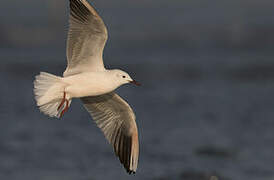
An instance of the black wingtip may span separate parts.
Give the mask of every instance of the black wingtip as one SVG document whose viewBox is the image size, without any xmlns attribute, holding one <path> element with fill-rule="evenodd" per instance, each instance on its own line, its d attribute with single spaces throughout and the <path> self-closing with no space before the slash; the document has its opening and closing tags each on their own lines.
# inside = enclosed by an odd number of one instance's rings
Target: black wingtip
<svg viewBox="0 0 274 180">
<path fill-rule="evenodd" d="M 129 175 L 133 175 L 137 173 L 136 172 L 131 170 L 127 170 L 127 172 Z"/>
</svg>

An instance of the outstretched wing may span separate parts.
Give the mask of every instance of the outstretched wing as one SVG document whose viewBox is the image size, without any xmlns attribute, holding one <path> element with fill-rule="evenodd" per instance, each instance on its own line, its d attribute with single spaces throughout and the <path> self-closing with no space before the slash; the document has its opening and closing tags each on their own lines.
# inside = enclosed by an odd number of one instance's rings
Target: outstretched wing
<svg viewBox="0 0 274 180">
<path fill-rule="evenodd" d="M 64 76 L 67 76 L 83 72 L 90 71 L 99 71 L 104 69 L 103 59 L 102 58 L 103 54 L 103 50 L 108 36 L 106 27 L 102 19 L 91 5 L 85 0 L 70 0 L 70 21 L 69 19 L 70 26 L 68 34 L 67 43 L 67 68 L 65 72 L 64 71 Z"/>
<path fill-rule="evenodd" d="M 138 132 L 134 113 L 130 107 L 121 97 L 114 93 L 110 93 L 104 95 L 93 97 L 86 97 L 81 99 L 84 105 L 87 110 L 91 115 L 95 121 L 98 126 L 103 132 L 106 138 L 110 143 L 113 147 L 116 154 L 119 157 L 120 161 L 124 166 L 128 173 L 135 173 L 137 168 L 138 163 L 139 151 Z"/>
</svg>

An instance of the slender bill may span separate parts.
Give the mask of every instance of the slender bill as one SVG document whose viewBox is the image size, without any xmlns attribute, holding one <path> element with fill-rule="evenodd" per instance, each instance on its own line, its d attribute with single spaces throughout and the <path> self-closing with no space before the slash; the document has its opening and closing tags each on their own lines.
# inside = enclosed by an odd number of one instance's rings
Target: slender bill
<svg viewBox="0 0 274 180">
<path fill-rule="evenodd" d="M 142 85 L 138 82 L 134 80 L 129 82 L 133 84 L 139 86 L 140 86 Z"/>
</svg>

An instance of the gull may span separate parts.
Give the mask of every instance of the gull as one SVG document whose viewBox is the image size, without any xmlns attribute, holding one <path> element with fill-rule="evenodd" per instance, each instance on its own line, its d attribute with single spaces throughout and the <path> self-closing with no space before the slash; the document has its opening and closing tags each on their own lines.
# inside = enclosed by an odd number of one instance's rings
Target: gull
<svg viewBox="0 0 274 180">
<path fill-rule="evenodd" d="M 104 67 L 103 58 L 103 50 L 108 37 L 107 29 L 103 21 L 94 8 L 89 4 L 87 0 L 70 0 L 70 6 L 69 29 L 67 41 L 67 67 L 62 77 L 57 76 L 45 72 L 41 72 L 35 77 L 34 84 L 34 93 L 36 102 L 41 112 L 51 117 L 61 118 L 70 106 L 72 99 L 77 98 L 81 99 L 85 108 L 90 114 L 98 126 L 103 131 L 105 137 L 112 146 L 121 163 L 129 174 L 136 173 L 138 163 L 139 151 L 138 131 L 135 119 L 135 115 L 133 111 L 126 101 L 113 91 L 124 84 L 131 83 L 137 85 L 141 85 L 131 78 L 128 73 L 117 69 L 109 70 Z"/>
</svg>

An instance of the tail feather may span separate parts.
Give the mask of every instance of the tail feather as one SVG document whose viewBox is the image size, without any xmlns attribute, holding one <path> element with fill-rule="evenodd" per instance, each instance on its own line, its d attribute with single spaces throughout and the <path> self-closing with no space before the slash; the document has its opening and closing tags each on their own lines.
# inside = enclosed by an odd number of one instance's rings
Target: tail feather
<svg viewBox="0 0 274 180">
<path fill-rule="evenodd" d="M 34 83 L 34 91 L 35 97 L 37 104 L 37 106 L 39 106 L 40 111 L 47 115 L 51 117 L 59 117 L 60 113 L 63 109 L 62 107 L 58 112 L 58 107 L 63 99 L 63 95 L 66 85 L 67 84 L 63 83 L 62 78 L 48 73 L 42 72 L 40 74 L 36 76 Z M 71 100 L 69 103 L 70 104 Z"/>
</svg>

